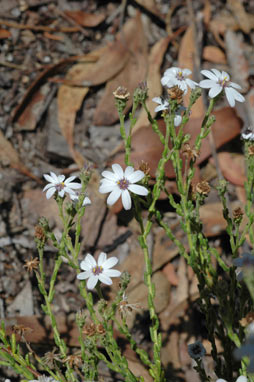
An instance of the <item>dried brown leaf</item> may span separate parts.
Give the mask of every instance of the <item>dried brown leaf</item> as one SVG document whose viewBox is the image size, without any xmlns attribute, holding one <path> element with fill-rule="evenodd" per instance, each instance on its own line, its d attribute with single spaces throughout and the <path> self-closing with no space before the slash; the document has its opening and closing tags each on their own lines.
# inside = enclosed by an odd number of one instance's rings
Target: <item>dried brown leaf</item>
<svg viewBox="0 0 254 382">
<path fill-rule="evenodd" d="M 79 167 L 82 167 L 84 163 L 84 159 L 80 153 L 74 149 L 74 145 L 73 134 L 75 122 L 76 114 L 80 108 L 82 104 L 84 98 L 88 92 L 89 88 L 85 88 L 71 87 L 66 85 L 62 85 L 59 89 L 57 100 L 58 104 L 58 120 L 59 126 L 69 146 L 71 155 Z"/>
<path fill-rule="evenodd" d="M 11 32 L 8 30 L 4 29 L 0 29 L 0 39 L 4 39 L 12 37 L 11 36 Z"/>
<path fill-rule="evenodd" d="M 225 55 L 223 51 L 219 48 L 215 46 L 205 46 L 203 52 L 203 59 L 213 63 L 220 64 L 226 64 L 227 62 L 227 60 Z"/>
<path fill-rule="evenodd" d="M 76 22 L 82 26 L 87 27 L 95 27 L 105 20 L 105 15 L 101 14 L 92 14 L 84 12 L 80 10 L 74 11 L 66 10 L 68 11 L 64 11 L 65 14 Z"/>
<path fill-rule="evenodd" d="M 160 12 L 158 9 L 154 0 L 135 0 L 136 3 L 140 5 L 147 10 L 163 21 L 164 21 L 164 17 Z"/>
<path fill-rule="evenodd" d="M 38 177 L 32 174 L 28 168 L 24 165 L 23 165 L 21 160 L 17 152 L 12 145 L 4 136 L 2 132 L 0 130 L 0 161 L 4 166 L 9 165 L 23 174 L 37 181 L 37 182 L 41 184 L 42 182 Z"/>
<path fill-rule="evenodd" d="M 117 121 L 119 117 L 115 105 L 115 101 L 112 94 L 118 86 L 123 86 L 127 88 L 131 95 L 130 99 L 127 104 L 127 109 L 129 109 L 131 105 L 131 98 L 133 93 L 139 82 L 146 79 L 147 71 L 147 63 L 148 59 L 147 54 L 147 41 L 143 27 L 140 13 L 138 12 L 136 17 L 127 21 L 123 28 L 124 42 L 126 49 L 130 52 L 129 59 L 123 70 L 111 80 L 107 82 L 105 92 L 96 109 L 94 117 L 94 125 L 111 125 Z"/>
</svg>

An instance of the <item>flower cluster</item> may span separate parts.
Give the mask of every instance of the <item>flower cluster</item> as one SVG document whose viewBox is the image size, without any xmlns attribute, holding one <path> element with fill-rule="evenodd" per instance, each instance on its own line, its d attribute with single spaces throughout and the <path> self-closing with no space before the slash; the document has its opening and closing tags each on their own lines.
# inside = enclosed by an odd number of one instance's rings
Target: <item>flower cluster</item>
<svg viewBox="0 0 254 382">
<path fill-rule="evenodd" d="M 209 93 L 208 94 L 210 98 L 214 98 L 220 94 L 224 91 L 229 104 L 231 107 L 235 107 L 235 101 L 241 102 L 245 101 L 244 97 L 235 89 L 242 89 L 238 84 L 231 82 L 229 74 L 224 71 L 220 72 L 220 71 L 216 69 L 206 70 L 202 70 L 201 73 L 202 74 L 209 79 L 202 80 L 198 83 L 188 78 L 192 72 L 188 69 L 182 69 L 177 67 L 173 67 L 166 70 L 163 75 L 161 80 L 162 85 L 168 87 L 166 88 L 172 89 L 176 87 L 186 94 L 188 88 L 193 89 L 198 86 L 202 88 L 209 89 Z M 169 110 L 170 107 L 169 100 L 158 97 L 154 97 L 153 101 L 159 104 L 155 109 L 155 112 L 166 110 Z M 175 126 L 181 125 L 181 110 L 178 110 L 174 122 Z M 245 139 L 252 139 L 254 134 L 249 134 L 243 137 Z"/>
</svg>

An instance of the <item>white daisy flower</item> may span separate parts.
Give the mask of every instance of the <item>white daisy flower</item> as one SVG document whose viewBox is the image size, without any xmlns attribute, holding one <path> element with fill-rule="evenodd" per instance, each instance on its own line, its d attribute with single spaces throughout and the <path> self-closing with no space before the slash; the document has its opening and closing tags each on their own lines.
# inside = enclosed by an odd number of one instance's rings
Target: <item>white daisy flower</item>
<svg viewBox="0 0 254 382">
<path fill-rule="evenodd" d="M 169 108 L 169 102 L 165 100 L 161 97 L 155 97 L 151 100 L 154 102 L 158 103 L 158 106 L 155 108 L 155 112 L 158 112 L 164 110 L 168 110 Z M 182 121 L 181 112 L 184 108 L 180 107 L 178 111 L 176 113 L 174 120 L 174 126 L 176 126 L 176 127 L 180 125 Z"/>
<path fill-rule="evenodd" d="M 77 192 L 74 193 L 76 194 L 71 194 L 70 197 L 72 201 L 76 204 L 79 200 L 79 195 L 81 195 Z M 89 199 L 86 195 L 83 201 L 82 206 L 83 207 L 89 205 L 91 205 L 91 202 L 90 197 Z"/>
<path fill-rule="evenodd" d="M 247 382 L 247 378 L 244 376 L 239 376 L 236 381 L 237 382 Z M 219 379 L 215 382 L 228 382 L 225 380 L 220 378 L 221 379 Z"/>
<path fill-rule="evenodd" d="M 157 105 L 154 111 L 157 112 L 165 110 L 168 110 L 169 106 L 169 102 L 165 100 L 161 97 L 154 97 L 152 100 L 153 102 L 158 103 L 158 107 Z"/>
<path fill-rule="evenodd" d="M 116 257 L 112 257 L 108 259 L 106 253 L 101 252 L 98 258 L 98 264 L 91 254 L 87 254 L 84 260 L 80 264 L 81 269 L 85 272 L 78 273 L 77 278 L 80 280 L 84 280 L 88 279 L 87 283 L 86 285 L 88 289 L 93 289 L 96 285 L 98 280 L 107 285 L 111 285 L 112 283 L 111 277 L 118 277 L 122 274 L 119 270 L 109 269 L 113 267 L 118 263 L 118 259 Z"/>
<path fill-rule="evenodd" d="M 188 78 L 187 78 L 192 72 L 188 69 L 181 69 L 177 67 L 173 67 L 168 69 L 164 72 L 163 78 L 162 76 L 161 81 L 161 82 L 163 86 L 167 86 L 169 88 L 176 86 L 177 86 L 186 94 L 189 86 L 192 89 L 199 85 L 194 81 Z"/>
<path fill-rule="evenodd" d="M 44 187 L 43 191 L 47 190 L 46 195 L 46 199 L 50 199 L 52 195 L 56 192 L 57 192 L 59 196 L 63 198 L 66 192 L 70 195 L 75 195 L 75 191 L 73 190 L 79 189 L 82 187 L 80 183 L 71 182 L 77 177 L 73 176 L 70 177 L 65 180 L 65 176 L 61 175 L 57 176 L 54 172 L 50 172 L 50 175 L 46 174 L 43 175 L 45 179 L 50 183 Z"/>
<path fill-rule="evenodd" d="M 102 175 L 105 179 L 101 179 L 101 184 L 99 190 L 100 193 L 106 193 L 111 192 L 107 199 L 107 205 L 113 205 L 119 198 L 121 196 L 124 209 L 128 211 L 131 207 L 131 197 L 129 191 L 139 195 L 145 196 L 148 194 L 148 190 L 144 186 L 134 184 L 144 178 L 145 174 L 140 170 L 134 171 L 134 167 L 129 166 L 123 171 L 122 167 L 118 164 L 113 164 L 112 167 L 113 173 L 109 171 L 103 171 Z"/>
<path fill-rule="evenodd" d="M 230 106 L 233 107 L 235 106 L 235 101 L 244 102 L 245 98 L 235 89 L 241 89 L 241 86 L 235 83 L 230 81 L 230 76 L 224 71 L 220 72 L 219 70 L 215 69 L 211 69 L 211 71 L 207 70 L 202 70 L 201 73 L 202 74 L 209 79 L 207 80 L 203 80 L 198 84 L 202 88 L 210 88 L 209 93 L 208 92 L 210 98 L 214 98 L 224 90 L 227 99 Z"/>
</svg>

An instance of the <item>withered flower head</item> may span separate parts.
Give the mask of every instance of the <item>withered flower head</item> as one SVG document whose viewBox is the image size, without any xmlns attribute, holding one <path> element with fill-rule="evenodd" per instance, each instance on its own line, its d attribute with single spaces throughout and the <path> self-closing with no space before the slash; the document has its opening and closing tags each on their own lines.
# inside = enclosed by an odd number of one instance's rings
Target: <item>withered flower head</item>
<svg viewBox="0 0 254 382">
<path fill-rule="evenodd" d="M 114 97 L 117 99 L 123 100 L 127 101 L 129 99 L 130 95 L 130 94 L 126 88 L 122 86 L 119 86 L 113 93 Z"/>
<path fill-rule="evenodd" d="M 105 334 L 105 329 L 101 323 L 97 325 L 96 328 L 96 332 L 99 334 Z"/>
<path fill-rule="evenodd" d="M 72 354 L 66 357 L 63 361 L 64 363 L 68 363 L 68 364 L 71 368 L 75 367 L 79 367 L 81 365 L 82 359 L 81 354 L 79 353 L 75 353 L 77 354 Z"/>
<path fill-rule="evenodd" d="M 243 213 L 244 214 L 241 208 L 239 207 L 233 210 L 233 219 L 236 223 L 240 223 L 243 217 Z"/>
<path fill-rule="evenodd" d="M 148 163 L 143 161 L 142 159 L 142 162 L 140 166 L 139 165 L 139 170 L 143 171 L 145 174 L 145 175 L 149 175 L 150 173 L 150 168 Z"/>
<path fill-rule="evenodd" d="M 82 331 L 84 335 L 89 336 L 89 337 L 94 335 L 95 333 L 96 335 L 96 325 L 92 322 L 93 323 L 86 324 L 83 329 Z"/>
<path fill-rule="evenodd" d="M 245 327 L 254 322 L 254 312 L 250 312 L 245 316 L 247 317 L 243 317 L 239 322 L 243 327 Z"/>
<path fill-rule="evenodd" d="M 39 225 L 36 225 L 35 228 L 35 238 L 39 241 L 44 243 L 46 241 L 46 237 L 43 227 Z"/>
<path fill-rule="evenodd" d="M 184 91 L 182 91 L 177 85 L 167 89 L 168 94 L 170 98 L 170 99 L 178 101 L 177 102 L 177 104 L 182 104 L 183 100 Z"/>
<path fill-rule="evenodd" d="M 30 260 L 26 260 L 25 265 L 22 267 L 27 268 L 28 273 L 29 272 L 32 272 L 38 268 L 39 261 L 37 257 L 35 258 L 30 258 Z"/>
<path fill-rule="evenodd" d="M 201 182 L 199 182 L 196 186 L 196 192 L 202 195 L 206 196 L 208 195 L 210 191 L 210 187 L 208 183 L 209 182 L 203 181 Z"/>
<path fill-rule="evenodd" d="M 192 147 L 188 144 L 190 143 L 186 143 L 184 144 L 183 155 L 185 155 L 189 159 L 194 160 L 199 156 L 199 152 L 197 150 L 190 148 Z"/>
<path fill-rule="evenodd" d="M 49 368 L 52 369 L 55 367 L 55 361 L 62 362 L 60 358 L 60 354 L 56 354 L 57 349 L 55 347 L 52 351 L 45 353 L 44 357 L 43 358 L 44 361 Z"/>
<path fill-rule="evenodd" d="M 125 293 L 124 292 L 122 301 L 120 301 L 118 308 L 122 319 L 127 315 L 133 313 L 131 312 L 136 311 L 142 309 L 142 307 L 137 303 L 129 303 L 127 297 Z"/>
</svg>

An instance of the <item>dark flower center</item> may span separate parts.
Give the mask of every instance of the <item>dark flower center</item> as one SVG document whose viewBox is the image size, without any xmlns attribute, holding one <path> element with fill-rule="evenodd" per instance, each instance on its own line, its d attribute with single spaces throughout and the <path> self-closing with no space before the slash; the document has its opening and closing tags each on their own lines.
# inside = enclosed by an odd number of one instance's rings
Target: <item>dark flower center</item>
<svg viewBox="0 0 254 382">
<path fill-rule="evenodd" d="M 227 77 L 222 78 L 224 79 L 219 79 L 218 82 L 218 84 L 222 86 L 223 88 L 227 87 L 229 83 L 229 78 Z"/>
<path fill-rule="evenodd" d="M 176 76 L 177 79 L 181 81 L 185 80 L 185 78 L 182 72 L 183 71 L 179 71 Z"/>
<path fill-rule="evenodd" d="M 129 183 L 130 182 L 126 179 L 124 178 L 120 180 L 119 179 L 117 183 L 119 187 L 121 190 L 125 190 L 128 189 Z"/>
<path fill-rule="evenodd" d="M 98 265 L 94 267 L 93 266 L 92 271 L 94 275 L 98 275 L 103 272 L 103 267 L 102 266 L 98 266 Z"/>
</svg>

